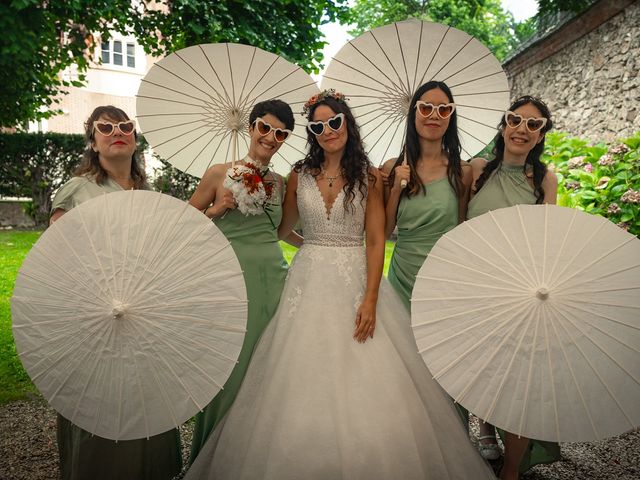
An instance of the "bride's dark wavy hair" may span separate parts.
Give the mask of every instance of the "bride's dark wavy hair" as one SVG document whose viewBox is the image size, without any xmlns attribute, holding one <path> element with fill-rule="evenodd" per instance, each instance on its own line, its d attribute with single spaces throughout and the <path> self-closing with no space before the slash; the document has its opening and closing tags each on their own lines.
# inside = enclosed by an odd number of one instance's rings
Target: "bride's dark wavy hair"
<svg viewBox="0 0 640 480">
<path fill-rule="evenodd" d="M 307 119 L 312 121 L 315 110 L 321 105 L 326 105 L 336 113 L 344 113 L 348 136 L 343 155 L 340 161 L 341 170 L 346 182 L 343 188 L 345 193 L 344 200 L 345 210 L 352 210 L 357 188 L 365 199 L 369 181 L 375 182 L 375 178 L 369 171 L 371 164 L 363 147 L 359 129 L 350 108 L 343 100 L 339 101 L 329 95 L 310 107 Z M 307 129 L 307 142 L 309 149 L 304 159 L 294 164 L 294 170 L 298 173 L 304 169 L 308 170 L 314 177 L 321 173 L 321 166 L 324 160 L 324 151 L 319 144 L 316 136 Z"/>
<path fill-rule="evenodd" d="M 547 171 L 547 166 L 539 160 L 544 150 L 545 142 L 545 137 L 543 136 L 541 141 L 528 153 L 523 168 L 523 172 L 526 176 L 528 171 L 532 171 L 533 175 L 534 193 L 536 200 L 536 204 L 541 204 L 544 200 L 545 193 L 542 187 L 542 183 Z M 504 155 L 505 144 L 502 132 L 506 127 L 506 122 L 503 115 L 498 126 L 498 132 L 494 139 L 494 147 L 492 151 L 494 159 L 488 163 L 474 185 L 474 191 L 477 193 L 482 187 L 493 172 L 500 167 L 503 161 Z M 540 99 L 529 95 L 525 95 L 515 100 L 507 110 L 512 111 L 526 104 L 532 104 L 538 109 L 547 120 L 546 124 L 540 131 L 542 135 L 546 134 L 553 126 L 550 110 L 546 104 Z"/>
<path fill-rule="evenodd" d="M 395 167 L 401 165 L 406 151 L 407 163 L 410 168 L 410 179 L 402 194 L 410 197 L 419 193 L 426 193 L 426 188 L 419 178 L 416 168 L 420 155 L 420 139 L 415 125 L 416 113 L 416 104 L 426 92 L 435 89 L 441 89 L 446 95 L 450 103 L 454 103 L 452 92 L 444 82 L 436 81 L 429 81 L 418 88 L 414 94 L 410 102 L 405 135 L 405 142 L 389 176 L 389 183 L 393 184 L 395 173 Z M 442 138 L 442 148 L 448 158 L 447 175 L 450 184 L 458 197 L 463 193 L 461 157 L 461 146 L 458 134 L 457 121 L 457 113 L 455 109 L 449 118 L 449 124 Z"/>
</svg>

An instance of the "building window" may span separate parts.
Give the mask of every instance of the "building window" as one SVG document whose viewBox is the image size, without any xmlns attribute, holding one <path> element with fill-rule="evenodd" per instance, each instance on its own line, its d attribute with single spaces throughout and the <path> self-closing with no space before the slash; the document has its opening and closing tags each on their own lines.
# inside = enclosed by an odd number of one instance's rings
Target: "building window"
<svg viewBox="0 0 640 480">
<path fill-rule="evenodd" d="M 126 53 L 123 49 L 123 42 L 120 40 L 114 40 L 110 41 L 105 41 L 101 42 L 101 60 L 103 64 L 110 64 L 118 66 L 124 66 L 124 60 L 126 55 L 126 66 L 130 68 L 135 68 L 136 64 L 135 57 L 135 43 L 131 42 L 126 42 Z"/>
<path fill-rule="evenodd" d="M 123 64 L 122 47 L 122 42 L 120 41 L 114 41 L 113 44 L 113 64 L 116 65 L 122 66 Z"/>
<path fill-rule="evenodd" d="M 110 63 L 110 48 L 109 43 L 108 41 L 104 41 L 102 42 L 101 43 L 101 57 L 102 63 L 106 64 Z"/>
<path fill-rule="evenodd" d="M 135 68 L 135 44 L 133 43 L 128 43 L 126 44 L 127 52 L 126 50 L 127 56 L 127 66 L 131 68 Z"/>
</svg>

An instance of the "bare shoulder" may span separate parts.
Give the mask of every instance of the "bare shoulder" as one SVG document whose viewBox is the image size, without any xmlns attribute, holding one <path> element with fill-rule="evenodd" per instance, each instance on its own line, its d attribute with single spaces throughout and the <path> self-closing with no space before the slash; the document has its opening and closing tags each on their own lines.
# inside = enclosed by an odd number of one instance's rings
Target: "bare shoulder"
<svg viewBox="0 0 640 480">
<path fill-rule="evenodd" d="M 208 168 L 202 177 L 203 180 L 207 179 L 212 180 L 221 178 L 225 175 L 227 170 L 231 167 L 231 163 L 227 164 L 217 164 L 212 166 Z"/>
<path fill-rule="evenodd" d="M 371 166 L 368 171 L 370 175 L 371 175 L 375 178 L 376 182 L 380 181 L 382 180 L 382 176 L 378 168 Z"/>
<path fill-rule="evenodd" d="M 543 179 L 543 188 L 548 187 L 557 188 L 558 183 L 558 179 L 556 174 L 553 170 L 548 169 Z"/>
<path fill-rule="evenodd" d="M 461 161 L 462 173 L 462 179 L 464 183 L 468 185 L 471 181 L 473 177 L 473 169 L 472 165 L 468 162 L 464 161 L 462 163 Z"/>
<path fill-rule="evenodd" d="M 489 162 L 485 159 L 480 157 L 476 157 L 471 159 L 468 163 L 474 173 L 477 172 L 482 172 L 488 163 Z"/>
<path fill-rule="evenodd" d="M 384 163 L 381 168 L 384 173 L 390 173 L 394 166 L 397 160 L 397 158 L 391 158 L 384 162 Z"/>
</svg>

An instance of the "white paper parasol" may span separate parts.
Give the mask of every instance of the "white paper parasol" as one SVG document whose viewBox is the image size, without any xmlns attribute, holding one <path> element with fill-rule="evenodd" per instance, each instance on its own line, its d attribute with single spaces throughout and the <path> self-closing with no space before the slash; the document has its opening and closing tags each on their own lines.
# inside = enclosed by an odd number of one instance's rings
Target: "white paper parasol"
<svg viewBox="0 0 640 480">
<path fill-rule="evenodd" d="M 548 205 L 530 205 L 500 209 L 465 222 L 443 236 L 433 248 L 418 275 L 412 297 L 412 323 L 419 350 L 434 377 L 456 401 L 481 418 L 508 431 L 530 438 L 552 441 L 592 441 L 623 433 L 640 425 L 640 241 L 604 218 L 590 215 L 577 210 Z"/>
<path fill-rule="evenodd" d="M 127 191 L 108 194 L 86 202 L 68 212 L 45 232 L 29 253 L 19 272 L 12 300 L 13 331 L 18 352 L 25 368 L 42 394 L 60 414 L 89 432 L 108 439 L 125 440 L 152 436 L 180 425 L 208 403 L 224 384 L 234 367 L 243 342 L 247 315 L 247 298 L 241 269 L 231 246 L 217 227 L 192 206 L 169 196 L 147 191 Z"/>
<path fill-rule="evenodd" d="M 404 138 L 407 113 L 412 94 L 423 84 L 431 80 L 444 81 L 450 88 L 455 100 L 463 159 L 471 158 L 485 147 L 495 135 L 497 125 L 509 103 L 509 88 L 507 78 L 499 62 L 483 44 L 464 32 L 441 24 L 415 20 L 408 20 L 387 25 L 368 31 L 347 43 L 330 62 L 321 84 L 323 89 L 333 88 L 345 94 L 358 121 L 368 155 L 375 165 L 399 154 Z"/>
<path fill-rule="evenodd" d="M 277 98 L 291 105 L 297 123 L 293 133 L 272 159 L 274 170 L 287 175 L 292 164 L 304 157 L 306 145 L 305 123 L 299 113 L 307 99 L 318 92 L 317 84 L 304 70 L 276 55 L 251 46 L 230 43 L 194 45 L 177 51 L 156 63 L 145 76 L 138 91 L 136 108 L 138 122 L 145 137 L 156 153 L 181 171 L 200 177 L 212 164 L 230 162 L 245 157 L 249 147 L 248 122 L 250 111 L 257 102 Z"/>
</svg>

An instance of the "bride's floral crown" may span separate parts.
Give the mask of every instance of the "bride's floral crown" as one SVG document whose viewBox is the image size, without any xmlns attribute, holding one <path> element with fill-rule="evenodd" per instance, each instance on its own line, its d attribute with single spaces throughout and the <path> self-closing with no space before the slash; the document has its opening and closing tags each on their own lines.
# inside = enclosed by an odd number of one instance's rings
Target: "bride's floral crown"
<svg viewBox="0 0 640 480">
<path fill-rule="evenodd" d="M 314 105 L 328 98 L 332 98 L 338 102 L 342 103 L 346 103 L 346 99 L 344 93 L 336 92 L 333 88 L 325 90 L 311 97 L 304 105 L 302 111 L 302 116 L 307 116 Z"/>
</svg>

